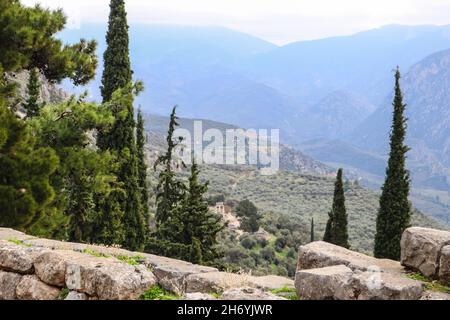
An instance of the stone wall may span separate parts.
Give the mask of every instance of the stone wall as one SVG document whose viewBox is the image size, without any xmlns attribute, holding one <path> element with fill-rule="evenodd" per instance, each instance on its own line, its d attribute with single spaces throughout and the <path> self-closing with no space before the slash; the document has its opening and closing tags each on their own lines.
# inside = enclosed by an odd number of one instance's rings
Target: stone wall
<svg viewBox="0 0 450 320">
<path fill-rule="evenodd" d="M 341 300 L 450 300 L 450 295 L 445 285 L 450 285 L 450 232 L 421 228 L 411 228 L 405 231 L 401 243 L 402 257 L 401 262 L 383 259 L 378 259 L 358 253 L 324 242 L 316 242 L 300 247 L 295 284 L 299 299 L 314 300 L 322 300 L 326 299 Z M 420 272 L 419 276 L 413 272 Z M 439 281 L 439 286 L 434 281 Z"/>
<path fill-rule="evenodd" d="M 257 277 L 245 274 L 237 274 L 222 272 L 214 268 L 197 265 L 186 262 L 144 253 L 132 252 L 118 248 L 72 243 L 36 238 L 11 229 L 0 228 L 0 300 L 51 300 L 55 299 L 80 300 L 124 300 L 137 299 L 156 284 L 183 299 L 194 300 L 217 299 L 240 300 L 262 300 L 285 299 L 271 292 L 275 290 L 285 288 L 295 288 L 292 280 L 276 276 Z"/>
</svg>

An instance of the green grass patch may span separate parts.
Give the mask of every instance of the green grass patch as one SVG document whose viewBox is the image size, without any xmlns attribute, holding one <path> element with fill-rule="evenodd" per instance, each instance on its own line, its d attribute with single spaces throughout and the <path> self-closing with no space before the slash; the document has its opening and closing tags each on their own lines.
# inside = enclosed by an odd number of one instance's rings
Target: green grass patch
<svg viewBox="0 0 450 320">
<path fill-rule="evenodd" d="M 70 291 L 68 288 L 65 288 L 61 289 L 58 299 L 59 300 L 65 300 L 68 295 Z"/>
<path fill-rule="evenodd" d="M 109 258 L 110 256 L 106 254 L 102 253 L 89 249 L 85 249 L 81 252 L 87 254 L 88 254 L 95 257 L 100 258 Z"/>
<path fill-rule="evenodd" d="M 122 256 L 118 256 L 117 259 L 130 265 L 138 265 L 142 263 L 142 260 L 144 260 L 144 257 L 138 255 L 134 256 L 128 256 L 120 255 Z"/>
<path fill-rule="evenodd" d="M 284 297 L 290 300 L 298 300 L 298 297 L 295 288 L 290 288 L 286 286 L 278 289 L 272 290 L 270 292 L 276 295 Z"/>
<path fill-rule="evenodd" d="M 16 239 L 8 239 L 8 242 L 18 245 L 28 247 L 32 247 L 32 245 L 31 244 L 27 244 L 20 240 Z"/>
<path fill-rule="evenodd" d="M 160 286 L 156 285 L 148 290 L 143 294 L 139 297 L 139 300 L 177 300 L 181 299 L 178 296 L 171 293 L 167 291 L 160 287 Z"/>
<path fill-rule="evenodd" d="M 450 293 L 450 287 L 444 285 L 435 280 L 430 279 L 419 273 L 412 273 L 414 274 L 409 274 L 407 277 L 414 280 L 420 281 L 424 283 L 425 283 L 425 290 L 433 291 L 437 292 Z"/>
</svg>

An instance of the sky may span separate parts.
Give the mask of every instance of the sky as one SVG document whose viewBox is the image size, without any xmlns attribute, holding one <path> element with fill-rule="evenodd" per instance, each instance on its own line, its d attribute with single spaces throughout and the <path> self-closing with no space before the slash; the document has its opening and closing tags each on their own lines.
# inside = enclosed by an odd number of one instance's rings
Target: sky
<svg viewBox="0 0 450 320">
<path fill-rule="evenodd" d="M 450 0 L 126 0 L 129 23 L 166 24 L 220 26 L 226 27 L 256 36 L 279 45 L 301 40 L 309 40 L 351 34 L 389 24 L 400 24 L 409 25 L 432 24 L 439 25 L 450 24 Z M 63 8 L 68 16 L 68 27 L 77 28 L 83 23 L 107 23 L 109 8 L 109 0 L 22 0 L 23 4 L 30 5 L 40 3 L 44 6 L 52 8 Z"/>
</svg>

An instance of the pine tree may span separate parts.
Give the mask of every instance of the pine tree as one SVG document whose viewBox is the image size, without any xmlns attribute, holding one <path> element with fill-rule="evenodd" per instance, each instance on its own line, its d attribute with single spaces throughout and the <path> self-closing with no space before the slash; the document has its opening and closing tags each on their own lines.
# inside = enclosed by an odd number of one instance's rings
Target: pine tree
<svg viewBox="0 0 450 320">
<path fill-rule="evenodd" d="M 182 242 L 191 246 L 195 252 L 200 251 L 201 254 L 196 256 L 202 259 L 199 261 L 190 261 L 194 263 L 207 262 L 211 263 L 221 256 L 217 249 L 217 236 L 219 232 L 223 230 L 224 226 L 221 222 L 221 217 L 210 212 L 205 197 L 208 187 L 208 183 L 204 184 L 200 183 L 199 178 L 199 169 L 197 164 L 193 161 L 186 196 L 182 204 L 182 209 L 183 237 Z"/>
<path fill-rule="evenodd" d="M 27 118 L 31 118 L 39 115 L 39 113 L 41 106 L 39 102 L 40 94 L 40 90 L 41 86 L 38 75 L 38 71 L 34 68 L 29 71 L 29 78 L 27 86 L 28 95 L 27 99 L 23 105 L 23 107 L 26 111 Z"/>
<path fill-rule="evenodd" d="M 395 96 L 393 102 L 393 121 L 390 136 L 390 152 L 385 181 L 382 190 L 382 194 L 380 198 L 380 206 L 377 217 L 375 243 L 374 255 L 378 258 L 386 258 L 396 260 L 400 260 L 400 240 L 405 229 L 410 225 L 411 211 L 411 206 L 408 200 L 410 185 L 409 173 L 406 168 L 406 155 L 409 150 L 404 141 L 406 136 L 407 122 L 405 115 L 406 104 L 403 103 L 403 96 L 400 85 L 401 74 L 398 68 L 395 75 Z"/>
<path fill-rule="evenodd" d="M 119 203 L 124 214 L 125 239 L 123 245 L 127 248 L 133 250 L 139 250 L 144 247 L 146 235 L 146 225 L 141 202 L 141 189 L 139 185 L 137 149 L 135 133 L 136 123 L 134 118 L 133 97 L 131 82 L 132 78 L 132 73 L 129 55 L 129 41 L 127 17 L 124 0 L 111 0 L 108 30 L 106 37 L 107 48 L 104 54 L 104 68 L 102 78 L 101 92 L 104 103 L 116 100 L 110 107 L 116 119 L 112 129 L 98 132 L 97 144 L 101 149 L 116 152 L 121 164 L 117 172 L 118 181 L 123 184 L 126 193 L 125 197 L 115 195 L 105 205 L 110 208 L 118 206 L 115 202 Z M 126 93 L 121 95 L 126 99 L 118 99 L 118 90 L 122 90 Z M 139 83 L 134 87 L 137 93 L 143 86 Z"/>
<path fill-rule="evenodd" d="M 49 148 L 39 148 L 35 146 L 35 140 L 27 123 L 19 120 L 0 98 L 0 222 L 0 226 L 19 229 L 25 231 L 38 221 L 54 198 L 55 194 L 54 190 L 50 184 L 50 177 L 58 167 L 58 158 L 53 150 Z"/>
<path fill-rule="evenodd" d="M 348 228 L 347 215 L 345 205 L 345 200 L 343 178 L 343 170 L 339 168 L 337 175 L 335 186 L 332 210 L 329 214 L 329 221 L 328 221 L 324 237 L 324 241 L 340 246 L 347 248 L 351 247 L 348 242 Z"/>
<path fill-rule="evenodd" d="M 314 218 L 312 218 L 311 221 L 311 225 L 310 238 L 310 242 L 314 242 L 315 241 L 314 224 Z"/>
<path fill-rule="evenodd" d="M 147 168 L 145 156 L 145 141 L 144 120 L 140 108 L 138 112 L 137 123 L 137 128 L 136 132 L 137 140 L 137 147 L 138 169 L 138 173 L 139 185 L 141 192 L 142 210 L 146 228 L 147 228 L 149 221 L 149 193 L 147 181 Z"/>
</svg>

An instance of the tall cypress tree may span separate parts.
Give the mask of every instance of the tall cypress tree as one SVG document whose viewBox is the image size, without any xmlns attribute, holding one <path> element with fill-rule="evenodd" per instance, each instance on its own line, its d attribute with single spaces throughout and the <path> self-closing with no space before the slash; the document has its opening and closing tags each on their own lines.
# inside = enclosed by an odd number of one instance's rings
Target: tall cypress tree
<svg viewBox="0 0 450 320">
<path fill-rule="evenodd" d="M 382 194 L 380 200 L 380 206 L 377 217 L 374 255 L 378 258 L 386 258 L 396 260 L 400 260 L 400 242 L 403 232 L 410 225 L 411 211 L 411 206 L 408 200 L 410 185 L 410 180 L 409 173 L 406 168 L 406 155 L 409 150 L 404 141 L 406 136 L 407 122 L 404 113 L 407 105 L 403 103 L 403 96 L 400 85 L 401 74 L 398 67 L 395 76 L 395 94 L 393 102 L 393 121 L 390 136 L 390 153 L 385 182 L 382 188 Z"/>
<path fill-rule="evenodd" d="M 38 75 L 38 71 L 36 68 L 32 68 L 29 72 L 29 78 L 27 86 L 28 96 L 23 106 L 26 111 L 27 117 L 30 118 L 37 116 L 39 113 L 41 106 L 38 101 L 40 96 L 40 92 L 41 86 Z"/>
<path fill-rule="evenodd" d="M 146 228 L 147 228 L 149 220 L 149 203 L 148 205 L 149 197 L 149 193 L 147 181 L 147 167 L 145 159 L 145 140 L 144 121 L 141 110 L 139 108 L 138 112 L 136 136 L 137 134 L 137 150 L 138 172 L 138 177 L 139 185 L 141 192 L 142 210 Z"/>
<path fill-rule="evenodd" d="M 115 151 L 121 162 L 120 167 L 117 172 L 118 181 L 123 184 L 126 193 L 124 197 L 114 194 L 106 205 L 110 208 L 115 206 L 113 202 L 118 202 L 124 214 L 125 239 L 123 244 L 127 249 L 138 250 L 143 248 L 146 235 L 144 219 L 141 206 L 141 194 L 138 179 L 138 165 L 135 132 L 136 124 L 134 118 L 131 63 L 129 57 L 129 42 L 127 18 L 124 0 L 111 0 L 108 30 L 106 38 L 107 48 L 104 54 L 104 69 L 102 79 L 101 94 L 105 103 L 115 99 L 115 92 L 120 89 L 125 90 L 124 99 L 119 99 L 110 105 L 116 119 L 112 129 L 106 132 L 100 131 L 98 135 L 97 144 L 103 150 Z"/>
<path fill-rule="evenodd" d="M 324 237 L 324 241 L 340 246 L 347 248 L 351 247 L 348 242 L 348 229 L 347 214 L 345 204 L 345 200 L 343 178 L 343 170 L 339 168 L 336 179 L 334 194 L 332 210 L 329 214 L 329 221 L 328 221 Z"/>
<path fill-rule="evenodd" d="M 116 90 L 124 87 L 132 81 L 132 77 L 131 64 L 129 56 L 129 41 L 127 17 L 124 0 L 111 0 L 110 5 L 109 23 L 106 38 L 107 49 L 104 54 L 104 67 L 102 79 L 101 93 L 103 98 L 103 102 L 109 101 Z"/>
<path fill-rule="evenodd" d="M 311 221 L 310 239 L 310 242 L 314 242 L 315 240 L 314 224 L 314 218 L 312 218 Z"/>
</svg>

